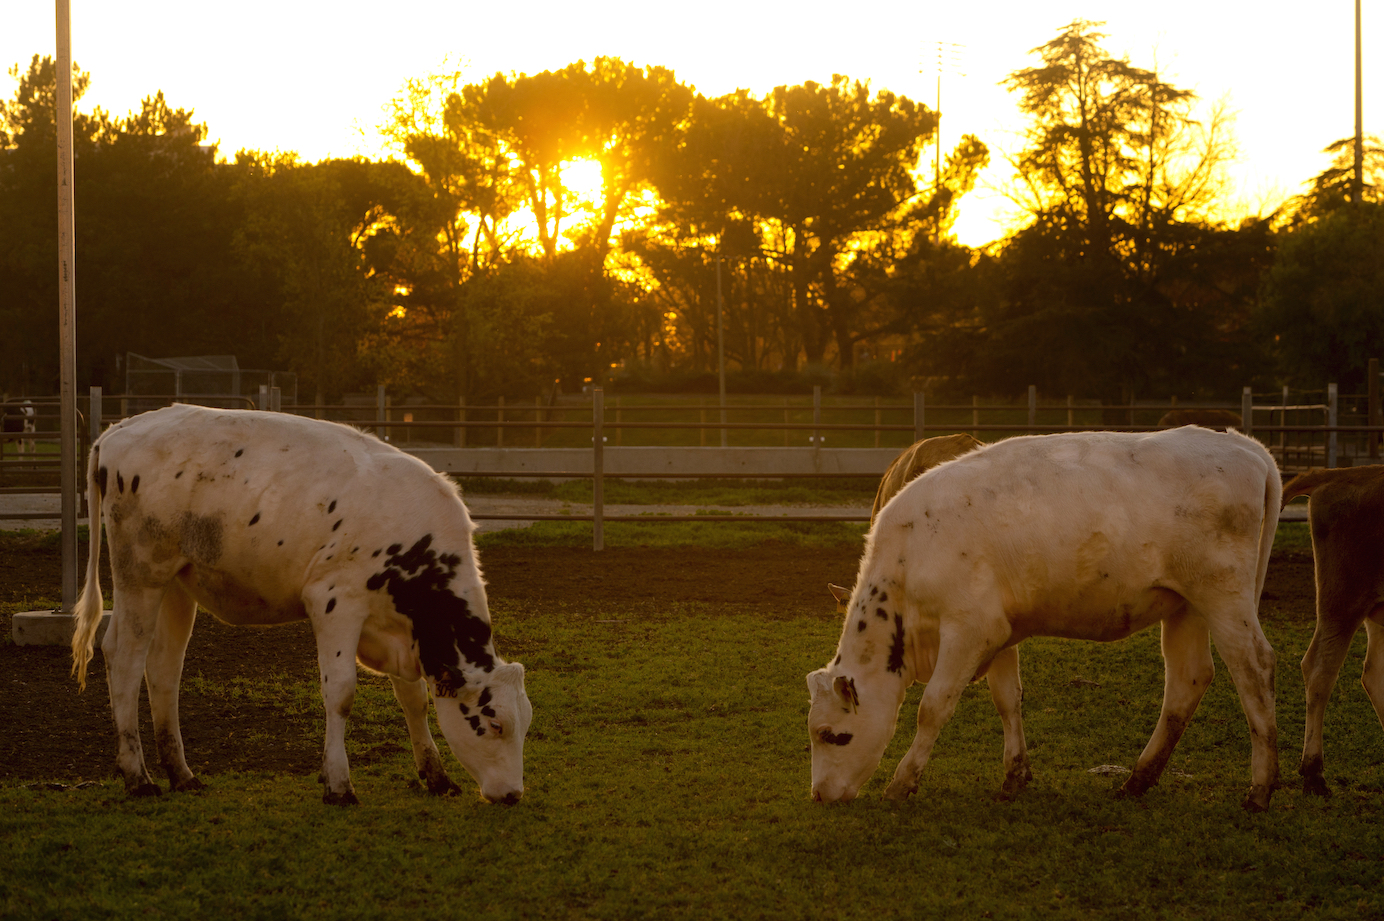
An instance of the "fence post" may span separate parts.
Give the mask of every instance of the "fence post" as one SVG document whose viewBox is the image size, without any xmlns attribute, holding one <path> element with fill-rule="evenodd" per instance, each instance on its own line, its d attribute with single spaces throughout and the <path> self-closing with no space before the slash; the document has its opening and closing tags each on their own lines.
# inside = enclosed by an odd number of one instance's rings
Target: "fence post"
<svg viewBox="0 0 1384 921">
<path fill-rule="evenodd" d="M 790 413 L 789 409 L 790 401 L 789 397 L 784 396 L 783 424 L 786 426 L 790 424 Z M 790 446 L 790 430 L 786 428 L 783 431 L 783 446 L 786 447 Z"/>
<path fill-rule="evenodd" d="M 924 438 L 925 422 L 925 397 L 923 391 L 916 391 L 914 394 L 914 442 L 920 441 Z"/>
<path fill-rule="evenodd" d="M 875 426 L 874 435 L 874 448 L 880 448 L 880 442 L 881 408 L 880 410 L 881 400 L 880 396 L 876 396 L 875 401 L 874 422 Z"/>
<path fill-rule="evenodd" d="M 1241 409 L 1242 423 L 1241 430 L 1243 434 L 1249 437 L 1253 437 L 1253 396 L 1251 386 L 1244 386 L 1242 392 L 1242 398 Z"/>
<path fill-rule="evenodd" d="M 101 433 L 102 399 L 102 387 L 93 385 L 90 389 L 89 410 L 89 419 L 91 443 L 94 443 Z"/>
<path fill-rule="evenodd" d="M 543 397 L 540 395 L 535 397 L 535 448 L 542 448 L 542 429 L 541 425 L 543 413 Z"/>
<path fill-rule="evenodd" d="M 1066 398 L 1067 418 L 1067 425 L 1069 429 L 1074 427 L 1074 395 L 1068 394 Z"/>
<path fill-rule="evenodd" d="M 376 415 L 377 427 L 376 435 L 381 440 L 386 440 L 386 430 L 384 426 L 386 419 L 386 387 L 380 383 L 377 387 Z"/>
<path fill-rule="evenodd" d="M 267 410 L 268 406 L 268 384 L 262 384 L 258 386 L 258 399 L 255 408 L 262 411 Z"/>
<path fill-rule="evenodd" d="M 501 395 L 497 397 L 497 419 L 496 434 L 496 448 L 502 448 L 504 443 L 503 435 L 504 435 L 505 408 L 504 397 Z"/>
<path fill-rule="evenodd" d="M 465 448 L 467 443 L 467 426 L 459 424 L 455 430 L 454 439 L 455 448 Z M 457 419 L 458 423 L 465 423 L 467 420 L 466 395 L 458 395 L 458 410 Z"/>
<path fill-rule="evenodd" d="M 1280 415 L 1280 424 L 1285 430 L 1288 424 L 1289 387 L 1285 384 L 1282 388 L 1282 409 Z M 1279 431 L 1279 465 L 1287 465 L 1286 443 L 1287 439 L 1287 431 Z"/>
<path fill-rule="evenodd" d="M 820 435 L 819 431 L 814 427 L 821 424 L 821 385 L 814 385 L 813 398 L 813 422 L 814 428 L 812 432 L 811 442 L 814 448 L 820 448 L 824 439 Z"/>
<path fill-rule="evenodd" d="M 593 551 L 603 551 L 603 445 L 604 441 L 603 424 L 604 401 L 602 388 L 596 387 L 593 391 Z"/>
<path fill-rule="evenodd" d="M 1377 358 L 1370 358 L 1368 364 L 1368 423 L 1371 427 L 1380 425 L 1379 374 L 1379 362 Z M 1369 457 L 1374 460 L 1379 458 L 1379 432 L 1373 431 L 1368 434 Z"/>
<path fill-rule="evenodd" d="M 1029 428 L 1028 434 L 1033 434 L 1033 430 L 1036 426 L 1036 385 L 1030 384 L 1028 387 L 1027 399 L 1028 397 L 1028 420 L 1027 424 Z"/>
<path fill-rule="evenodd" d="M 615 407 L 615 420 L 617 424 L 616 433 L 616 446 L 622 446 L 622 440 L 623 428 L 619 425 L 622 421 L 622 413 L 620 403 L 620 398 L 617 396 L 614 401 Z M 724 423 L 724 407 L 722 410 L 723 416 L 722 420 Z M 724 445 L 724 430 L 723 432 L 723 447 Z"/>
<path fill-rule="evenodd" d="M 1327 468 L 1335 468 L 1337 463 L 1337 452 L 1338 442 L 1336 429 L 1338 417 L 1338 384 L 1333 382 L 1328 384 L 1328 404 L 1327 411 L 1328 415 L 1327 422 L 1328 426 L 1327 443 Z"/>
<path fill-rule="evenodd" d="M 276 386 L 272 386 L 269 392 L 269 407 L 272 412 L 280 412 L 282 404 L 281 399 L 281 388 Z"/>
<path fill-rule="evenodd" d="M 978 395 L 973 395 L 971 403 L 972 407 L 972 424 L 973 426 L 972 437 L 979 441 L 979 400 Z"/>
</svg>

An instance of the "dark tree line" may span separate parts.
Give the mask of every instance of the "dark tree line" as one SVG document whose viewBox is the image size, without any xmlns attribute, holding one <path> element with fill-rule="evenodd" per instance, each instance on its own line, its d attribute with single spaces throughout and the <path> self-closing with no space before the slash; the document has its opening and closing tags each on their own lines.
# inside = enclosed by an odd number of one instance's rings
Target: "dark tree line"
<svg viewBox="0 0 1384 921">
<path fill-rule="evenodd" d="M 1033 382 L 1045 390 L 1122 402 L 1133 396 L 1221 396 L 1247 382 L 1354 385 L 1366 359 L 1384 352 L 1384 309 L 1376 282 L 1384 236 L 1374 180 L 1384 154 L 1371 146 L 1365 200 L 1349 202 L 1351 141 L 1332 145 L 1338 161 L 1278 213 L 1230 224 L 1220 217 L 1233 145 L 1222 111 L 1103 50 L 1098 25 L 1077 20 L 1034 51 L 1038 63 L 1007 78 L 1027 125 L 1009 193 L 1027 219 L 1007 237 L 978 250 L 957 244 L 950 228 L 991 153 L 977 137 L 962 137 L 934 180 L 924 155 L 938 116 L 914 100 L 846 78 L 708 99 L 664 69 L 604 58 L 534 75 L 497 74 L 473 84 L 447 74 L 411 81 L 391 104 L 384 132 L 397 158 L 306 162 L 247 150 L 219 161 L 202 125 L 157 93 L 120 119 L 98 110 L 75 117 L 79 382 L 123 389 L 120 355 L 237 354 L 242 366 L 298 371 L 304 399 L 382 384 L 437 400 L 527 395 L 614 377 L 645 381 L 715 370 L 719 301 L 729 368 L 749 378 L 833 367 L 842 380 L 965 393 L 1014 392 Z M 56 387 L 55 64 L 35 56 L 0 113 L 0 390 L 51 393 Z M 599 164 L 599 187 L 582 196 L 567 171 L 579 162 Z M 73 70 L 78 97 L 90 77 Z"/>
</svg>

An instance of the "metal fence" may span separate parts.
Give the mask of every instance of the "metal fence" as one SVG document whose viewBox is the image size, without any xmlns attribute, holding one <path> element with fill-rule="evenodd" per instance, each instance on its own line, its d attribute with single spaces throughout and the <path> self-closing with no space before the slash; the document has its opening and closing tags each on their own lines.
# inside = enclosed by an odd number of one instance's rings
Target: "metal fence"
<svg viewBox="0 0 1384 921">
<path fill-rule="evenodd" d="M 608 405 L 602 389 L 594 390 L 589 405 L 521 404 L 392 404 L 384 388 L 332 406 L 285 403 L 279 390 L 265 382 L 254 395 L 126 394 L 103 397 L 99 387 L 79 406 L 83 458 L 100 428 L 140 411 L 180 401 L 226 407 L 265 408 L 345 422 L 367 429 L 403 448 L 483 443 L 498 447 L 590 444 L 591 471 L 470 471 L 473 477 L 592 478 L 592 515 L 474 515 L 479 520 L 555 520 L 592 522 L 594 548 L 603 547 L 603 523 L 626 521 L 867 521 L 869 516 L 610 516 L 604 514 L 605 449 L 621 444 L 622 434 L 656 430 L 694 433 L 702 446 L 710 434 L 724 446 L 739 432 L 817 448 L 843 441 L 894 442 L 900 448 L 930 435 L 969 432 L 982 441 L 1027 434 L 1079 431 L 1153 431 L 1171 404 L 1103 405 L 1074 401 L 1040 404 L 1033 386 L 1025 399 L 1005 405 L 970 403 L 928 404 L 920 392 L 908 403 L 825 403 L 817 387 L 811 403 L 682 404 L 674 406 Z M 1377 459 L 1380 433 L 1378 395 L 1340 397 L 1332 383 L 1317 402 L 1310 393 L 1254 394 L 1246 387 L 1241 404 L 1242 430 L 1265 442 L 1285 472 Z M 56 398 L 34 399 L 35 431 L 0 435 L 0 494 L 60 494 L 55 450 L 58 416 Z M 782 480 L 796 476 L 879 477 L 884 470 L 868 473 L 788 474 L 621 472 L 621 479 L 686 477 Z M 832 422 L 827 417 L 861 413 L 874 416 L 869 422 Z M 646 418 L 658 410 L 697 414 L 695 419 Z M 52 514 L 0 513 L 0 519 L 35 520 Z M 754 421 L 734 421 L 746 414 L 760 414 Z M 763 416 L 782 413 L 780 423 Z M 32 450 L 19 453 L 25 441 Z"/>
</svg>

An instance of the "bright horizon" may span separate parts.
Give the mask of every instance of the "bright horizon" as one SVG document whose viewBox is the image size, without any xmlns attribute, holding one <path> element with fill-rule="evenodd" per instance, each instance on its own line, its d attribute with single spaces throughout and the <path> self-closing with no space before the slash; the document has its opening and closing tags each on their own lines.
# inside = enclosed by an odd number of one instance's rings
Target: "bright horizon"
<svg viewBox="0 0 1384 921">
<path fill-rule="evenodd" d="M 776 85 L 828 80 L 837 72 L 936 107 L 935 41 L 959 43 L 963 75 L 943 74 L 941 103 L 943 156 L 964 132 L 978 135 L 993 153 L 982 187 L 962 200 L 956 230 L 962 242 L 976 246 L 1003 235 L 1006 206 L 993 189 L 1013 173 L 1002 153 L 1014 150 L 1022 126 L 1014 97 L 997 84 L 1008 74 L 1038 62 L 1030 53 L 1075 17 L 1104 22 L 1106 50 L 1200 95 L 1203 106 L 1228 97 L 1241 156 L 1230 171 L 1238 209 L 1247 214 L 1271 208 L 1330 163 L 1321 149 L 1354 131 L 1354 5 L 1337 0 L 1324 13 L 1280 0 L 1260 4 L 1250 19 L 1241 3 L 1169 0 L 1155 13 L 1111 0 L 993 4 L 979 22 L 951 6 L 868 1 L 843 18 L 836 4 L 710 0 L 692 14 L 655 12 L 630 0 L 606 0 L 574 6 L 541 0 L 515 22 L 511 8 L 420 0 L 385 7 L 375 4 L 247 0 L 231 9 L 149 0 L 114 5 L 72 0 L 73 57 L 93 80 L 79 107 L 123 115 L 160 89 L 173 107 L 192 108 L 226 159 L 242 148 L 295 151 L 310 162 L 332 156 L 383 156 L 377 131 L 383 108 L 408 79 L 460 68 L 471 81 L 500 71 L 534 73 L 605 55 L 673 69 L 680 80 L 713 97 L 744 87 L 761 96 Z M 0 42 L 0 64 L 26 69 L 32 54 L 55 55 L 54 5 L 24 1 L 7 10 Z M 1364 126 L 1372 133 L 1384 80 L 1371 67 L 1372 10 L 1364 9 Z M 12 97 L 14 85 L 7 77 L 3 97 Z M 919 168 L 931 171 L 930 149 Z"/>
</svg>

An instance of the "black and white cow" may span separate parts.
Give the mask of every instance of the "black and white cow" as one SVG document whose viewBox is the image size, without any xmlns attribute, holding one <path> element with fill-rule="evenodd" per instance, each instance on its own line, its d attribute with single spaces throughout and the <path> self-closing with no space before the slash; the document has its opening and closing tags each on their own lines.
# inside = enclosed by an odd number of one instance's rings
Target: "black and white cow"
<svg viewBox="0 0 1384 921">
<path fill-rule="evenodd" d="M 917 478 L 891 499 L 872 525 L 835 656 L 827 666 L 808 675 L 813 798 L 822 801 L 851 800 L 878 765 L 896 725 L 899 708 L 911 683 L 925 683 L 913 742 L 885 794 L 895 800 L 912 794 L 938 735 L 968 683 L 986 676 L 1004 727 L 1005 794 L 1022 790 L 1030 771 L 1020 714 L 1019 642 L 1032 635 L 1115 641 L 1160 621 L 1166 677 L 1162 715 L 1122 792 L 1139 796 L 1158 779 L 1214 674 L 1210 639 L 1230 671 L 1251 729 L 1252 785 L 1245 807 L 1267 809 L 1278 770 L 1274 705 L 1274 656 L 1256 615 L 1278 517 L 1282 484 L 1275 462 L 1260 444 L 1243 436 L 1190 427 L 1149 434 L 1089 433 L 1015 438 L 976 449 Z"/>
<path fill-rule="evenodd" d="M 0 409 L 0 415 L 3 419 L 0 428 L 6 435 L 31 435 L 36 432 L 36 410 L 31 400 L 6 402 Z M 14 440 L 16 453 L 21 454 L 32 453 L 34 449 L 33 440 L 30 436 L 16 439 L 6 439 L 6 441 Z"/>
<path fill-rule="evenodd" d="M 327 721 L 322 774 L 327 804 L 356 803 L 344 742 L 345 723 L 354 699 L 357 662 L 390 676 L 409 730 L 418 771 L 433 794 L 454 791 L 428 726 L 429 693 L 448 746 L 490 801 L 513 803 L 523 794 L 523 742 L 532 717 L 521 664 L 504 662 L 494 650 L 486 594 L 473 544 L 473 524 L 454 485 L 416 458 L 348 426 L 277 413 L 211 409 L 179 405 L 130 418 L 103 433 L 91 450 L 88 486 L 94 517 L 85 587 L 77 604 L 73 642 L 74 671 L 83 687 L 103 606 L 99 581 L 100 519 L 104 518 L 114 583 L 114 613 L 102 643 L 118 740 L 118 765 L 130 795 L 159 793 L 146 768 L 137 722 L 141 675 L 147 684 L 159 759 L 175 791 L 201 788 L 184 755 L 176 708 L 184 655 L 198 605 L 233 625 L 269 625 L 308 619 L 314 630 Z"/>
</svg>

